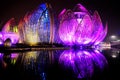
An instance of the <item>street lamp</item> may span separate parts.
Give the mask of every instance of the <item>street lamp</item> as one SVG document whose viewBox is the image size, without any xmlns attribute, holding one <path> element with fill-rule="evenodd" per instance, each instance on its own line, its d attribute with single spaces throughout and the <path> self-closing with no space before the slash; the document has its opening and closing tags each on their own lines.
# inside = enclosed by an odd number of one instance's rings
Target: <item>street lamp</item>
<svg viewBox="0 0 120 80">
<path fill-rule="evenodd" d="M 117 40 L 117 36 L 113 35 L 109 37 L 111 38 L 109 39 L 113 40 Z"/>
</svg>

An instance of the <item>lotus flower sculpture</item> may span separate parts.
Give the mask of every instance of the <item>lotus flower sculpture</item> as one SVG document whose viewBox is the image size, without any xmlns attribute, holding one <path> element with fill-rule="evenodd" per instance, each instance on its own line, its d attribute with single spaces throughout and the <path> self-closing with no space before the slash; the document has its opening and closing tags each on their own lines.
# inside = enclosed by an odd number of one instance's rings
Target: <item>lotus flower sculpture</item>
<svg viewBox="0 0 120 80">
<path fill-rule="evenodd" d="M 59 31 L 59 36 L 63 43 L 69 45 L 79 44 L 80 45 L 85 45 L 89 44 L 96 45 L 100 43 L 105 37 L 107 33 L 107 25 L 104 27 L 106 28 L 104 28 L 100 17 L 97 11 L 96 10 L 92 16 L 85 7 L 80 4 L 77 4 L 73 10 L 69 10 L 71 9 L 68 10 L 64 9 L 59 15 L 60 20 Z"/>
<path fill-rule="evenodd" d="M 0 33 L 0 44 L 6 43 L 4 44 L 8 46 L 9 45 L 10 47 L 11 43 L 14 44 L 18 43 L 19 39 L 19 35 L 17 33 L 18 31 L 17 26 L 15 22 L 15 20 L 16 19 L 12 18 L 6 22 L 2 29 Z"/>
<path fill-rule="evenodd" d="M 37 9 L 30 13 L 27 13 L 23 19 L 24 20 L 21 20 L 18 26 L 18 28 L 20 36 L 20 42 L 22 43 L 26 43 L 32 45 L 34 45 L 40 42 L 42 43 L 44 42 L 48 43 L 52 43 L 54 38 L 53 35 L 54 34 L 53 27 L 54 21 L 53 16 L 51 11 L 50 13 L 51 7 L 51 5 L 46 3 L 47 4 L 41 4 L 40 7 L 39 5 Z"/>
</svg>

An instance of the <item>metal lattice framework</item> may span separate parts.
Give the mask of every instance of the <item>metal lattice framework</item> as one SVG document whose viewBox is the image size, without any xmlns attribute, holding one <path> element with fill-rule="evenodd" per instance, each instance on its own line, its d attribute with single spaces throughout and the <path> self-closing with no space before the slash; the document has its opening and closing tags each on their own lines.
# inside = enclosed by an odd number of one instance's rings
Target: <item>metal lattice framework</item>
<svg viewBox="0 0 120 80">
<path fill-rule="evenodd" d="M 50 5 L 48 4 L 42 4 L 38 7 L 39 8 L 32 13 L 28 14 L 25 15 L 24 19 L 20 21 L 19 27 L 19 31 L 20 37 L 20 39 L 21 37 L 20 42 L 24 43 L 22 42 L 33 44 L 40 42 L 40 43 L 44 42 L 49 43 L 53 43 L 54 38 L 53 34 L 54 36 L 54 32 L 53 30 L 54 26 L 54 22 L 53 15 L 51 11 L 52 10 Z"/>
</svg>

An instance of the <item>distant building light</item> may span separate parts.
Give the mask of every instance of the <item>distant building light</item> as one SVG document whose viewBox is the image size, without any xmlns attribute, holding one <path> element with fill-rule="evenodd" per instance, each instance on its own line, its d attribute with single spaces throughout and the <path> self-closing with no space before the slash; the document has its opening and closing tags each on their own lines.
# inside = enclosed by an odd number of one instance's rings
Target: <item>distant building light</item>
<svg viewBox="0 0 120 80">
<path fill-rule="evenodd" d="M 113 36 L 112 34 L 111 39 L 117 39 L 117 38 L 114 34 Z"/>
<path fill-rule="evenodd" d="M 113 53 L 112 58 L 116 58 L 118 56 L 114 54 Z"/>
</svg>

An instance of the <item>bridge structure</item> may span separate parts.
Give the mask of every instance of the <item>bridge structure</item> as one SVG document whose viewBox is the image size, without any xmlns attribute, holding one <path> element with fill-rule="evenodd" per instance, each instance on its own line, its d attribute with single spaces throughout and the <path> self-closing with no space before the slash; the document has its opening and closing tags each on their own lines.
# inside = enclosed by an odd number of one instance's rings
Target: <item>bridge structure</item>
<svg viewBox="0 0 120 80">
<path fill-rule="evenodd" d="M 19 39 L 19 35 L 13 32 L 0 32 L 0 44 L 2 44 L 8 39 L 10 39 L 12 44 L 14 44 L 18 43 Z"/>
<path fill-rule="evenodd" d="M 120 41 L 111 41 L 110 44 L 111 42 L 111 46 L 120 45 Z"/>
</svg>

